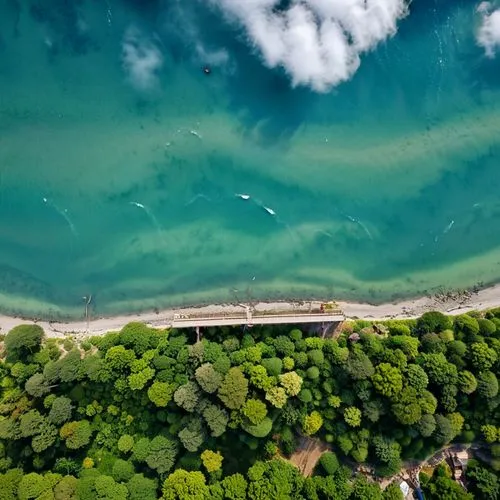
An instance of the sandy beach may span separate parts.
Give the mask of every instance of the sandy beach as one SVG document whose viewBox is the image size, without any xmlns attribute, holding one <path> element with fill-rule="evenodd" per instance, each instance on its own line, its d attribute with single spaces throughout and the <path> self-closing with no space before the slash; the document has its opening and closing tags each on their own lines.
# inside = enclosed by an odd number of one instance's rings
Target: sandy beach
<svg viewBox="0 0 500 500">
<path fill-rule="evenodd" d="M 416 299 L 378 305 L 335 301 L 345 314 L 346 319 L 356 319 L 379 320 L 412 318 L 417 317 L 426 311 L 437 310 L 450 315 L 457 315 L 473 310 L 482 310 L 500 306 L 500 283 L 482 290 L 441 294 L 430 297 L 421 297 Z M 63 337 L 68 335 L 83 336 L 101 335 L 111 331 L 119 330 L 128 323 L 134 321 L 142 322 L 157 328 L 164 328 L 170 326 L 175 315 L 225 314 L 245 311 L 245 304 L 215 304 L 209 306 L 169 309 L 156 312 L 152 311 L 131 315 L 121 315 L 112 317 L 90 318 L 88 322 L 84 319 L 80 321 L 66 322 L 32 321 L 26 319 L 0 315 L 0 331 L 5 334 L 11 329 L 19 324 L 36 323 L 40 325 L 49 337 Z M 319 307 L 321 302 L 317 301 L 295 302 L 260 302 L 252 305 L 255 311 L 277 311 L 291 310 L 311 303 L 313 307 Z"/>
</svg>

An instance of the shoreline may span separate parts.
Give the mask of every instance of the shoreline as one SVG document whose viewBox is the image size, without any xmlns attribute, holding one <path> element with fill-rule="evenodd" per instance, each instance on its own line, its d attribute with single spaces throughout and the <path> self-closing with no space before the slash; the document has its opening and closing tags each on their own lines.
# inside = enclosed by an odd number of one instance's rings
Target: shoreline
<svg viewBox="0 0 500 500">
<path fill-rule="evenodd" d="M 484 310 L 500 306 L 500 283 L 480 290 L 442 293 L 430 297 L 426 296 L 402 301 L 377 305 L 342 301 L 334 301 L 342 310 L 347 319 L 361 319 L 370 320 L 409 319 L 417 317 L 427 311 L 435 310 L 451 315 L 456 315 L 468 312 L 472 310 Z M 63 337 L 68 335 L 85 336 L 102 335 L 112 331 L 118 331 L 131 321 L 143 322 L 152 327 L 159 328 L 168 327 L 176 314 L 214 314 L 238 312 L 244 311 L 247 304 L 211 304 L 213 305 L 172 308 L 159 311 L 152 311 L 127 315 L 126 314 L 109 317 L 104 317 L 86 320 L 64 322 L 41 320 L 32 320 L 24 318 L 4 315 L 0 315 L 0 333 L 5 334 L 17 325 L 35 323 L 41 326 L 48 337 Z M 275 311 L 292 310 L 300 304 L 310 304 L 318 306 L 322 301 L 313 300 L 297 301 L 260 301 L 252 306 L 258 311 Z"/>
</svg>

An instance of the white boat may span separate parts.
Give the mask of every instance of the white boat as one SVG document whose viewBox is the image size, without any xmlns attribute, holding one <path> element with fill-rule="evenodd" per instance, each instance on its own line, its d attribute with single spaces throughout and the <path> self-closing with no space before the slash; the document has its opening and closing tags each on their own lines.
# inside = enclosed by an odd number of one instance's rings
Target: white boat
<svg viewBox="0 0 500 500">
<path fill-rule="evenodd" d="M 248 200 L 250 199 L 250 195 L 246 194 L 237 194 L 235 195 L 243 200 Z"/>
<path fill-rule="evenodd" d="M 272 209 L 268 207 L 264 206 L 263 205 L 263 209 L 268 213 L 273 216 L 276 215 L 275 211 Z"/>
</svg>

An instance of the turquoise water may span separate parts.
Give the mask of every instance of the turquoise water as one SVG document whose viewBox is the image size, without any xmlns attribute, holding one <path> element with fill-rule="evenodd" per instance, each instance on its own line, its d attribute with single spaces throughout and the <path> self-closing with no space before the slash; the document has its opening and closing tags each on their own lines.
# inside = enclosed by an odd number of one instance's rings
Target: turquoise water
<svg viewBox="0 0 500 500">
<path fill-rule="evenodd" d="M 282 70 L 266 68 L 240 31 L 203 2 L 63 1 L 3 1 L 0 5 L 0 307 L 3 312 L 51 317 L 82 317 L 85 296 L 92 294 L 96 314 L 111 314 L 184 304 L 282 297 L 315 297 L 381 301 L 427 293 L 439 287 L 464 287 L 500 279 L 500 60 L 488 59 L 474 41 L 474 3 L 413 0 L 410 17 L 400 22 L 397 35 L 363 58 L 361 67 L 351 80 L 324 94 L 293 87 Z M 125 37 L 143 36 L 163 59 L 147 91 L 133 86 L 123 70 L 122 45 Z M 210 76 L 201 71 L 208 57 L 196 48 L 202 45 L 206 54 L 226 51 L 221 64 L 213 64 Z M 241 200 L 234 193 L 250 194 L 250 200 Z M 262 206 L 274 209 L 276 216 L 269 215 Z"/>
</svg>

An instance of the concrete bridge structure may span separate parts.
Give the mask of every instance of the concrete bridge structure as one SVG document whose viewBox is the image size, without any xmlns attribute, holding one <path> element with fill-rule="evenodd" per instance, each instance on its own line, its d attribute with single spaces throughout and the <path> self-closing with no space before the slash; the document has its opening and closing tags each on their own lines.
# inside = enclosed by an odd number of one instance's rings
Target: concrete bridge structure
<svg viewBox="0 0 500 500">
<path fill-rule="evenodd" d="M 251 326 L 255 325 L 278 324 L 323 323 L 335 323 L 344 321 L 345 317 L 341 309 L 336 304 L 315 302 L 300 303 L 275 303 L 259 304 L 255 306 L 240 304 L 238 309 L 216 312 L 191 312 L 180 311 L 174 313 L 169 326 L 176 328 L 194 328 L 199 327 L 244 325 Z"/>
</svg>

